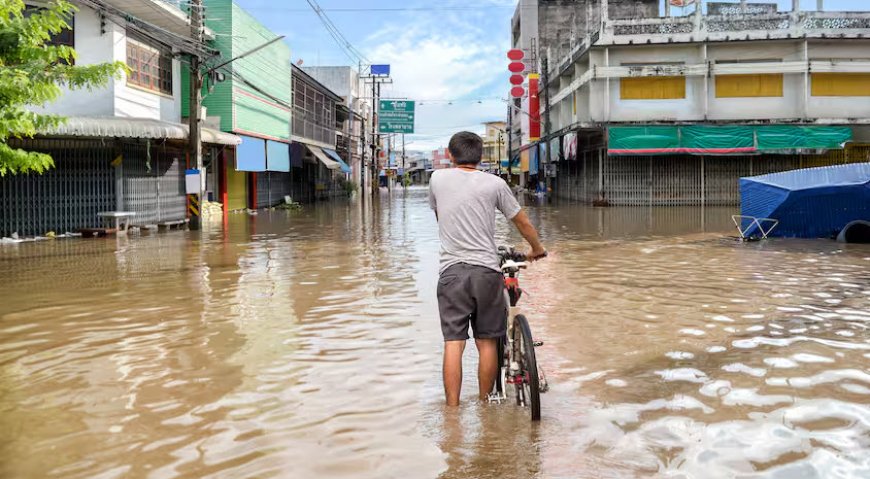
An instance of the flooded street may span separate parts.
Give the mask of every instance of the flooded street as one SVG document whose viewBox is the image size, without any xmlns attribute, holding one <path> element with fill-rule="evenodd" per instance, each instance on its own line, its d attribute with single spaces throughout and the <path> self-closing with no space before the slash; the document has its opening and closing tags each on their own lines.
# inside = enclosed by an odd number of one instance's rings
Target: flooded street
<svg viewBox="0 0 870 479">
<path fill-rule="evenodd" d="M 229 228 L 91 240 L 78 239 L 0 246 L 0 478 L 218 477 L 341 478 L 715 477 L 870 478 L 870 247 L 822 241 L 775 240 L 744 245 L 733 240 L 729 208 L 594 208 L 570 204 L 529 207 L 552 257 L 533 266 L 521 279 L 528 294 L 521 305 L 539 341 L 538 356 L 552 387 L 542 398 L 542 422 L 534 425 L 514 404 L 482 406 L 476 403 L 476 351 L 467 348 L 462 407 L 451 411 L 442 406 L 441 339 L 435 296 L 438 262 L 437 225 L 421 188 L 382 197 L 381 205 L 338 204 L 231 217 Z M 498 233 L 506 244 L 520 244 L 520 237 L 501 220 Z"/>
</svg>

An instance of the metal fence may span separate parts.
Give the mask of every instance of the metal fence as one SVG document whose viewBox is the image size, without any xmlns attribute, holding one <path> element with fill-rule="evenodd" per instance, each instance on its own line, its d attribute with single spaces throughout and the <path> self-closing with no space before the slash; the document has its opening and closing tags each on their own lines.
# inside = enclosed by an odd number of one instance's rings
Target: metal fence
<svg viewBox="0 0 870 479">
<path fill-rule="evenodd" d="M 731 157 L 653 156 L 613 157 L 602 156 L 603 152 L 578 153 L 578 160 L 559 162 L 554 194 L 560 198 L 585 202 L 603 201 L 612 205 L 655 206 L 704 205 L 736 205 L 740 204 L 739 178 L 801 168 L 870 161 L 870 145 L 851 145 L 843 150 L 831 151 L 824 155 L 772 155 Z"/>
<path fill-rule="evenodd" d="M 13 142 L 14 147 L 51 154 L 56 166 L 43 174 L 8 175 L 0 179 L 0 235 L 7 236 L 17 233 L 23 236 L 41 235 L 53 230 L 57 234 L 102 226 L 98 212 L 122 210 L 136 212 L 131 224 L 146 225 L 183 220 L 186 216 L 186 200 L 184 178 L 183 151 L 164 142 L 63 139 L 36 139 Z"/>
<path fill-rule="evenodd" d="M 168 146 L 165 142 L 157 143 L 145 141 L 136 143 L 130 142 L 122 145 L 123 159 L 121 167 L 123 174 L 123 210 L 136 213 L 131 222 L 136 225 L 153 225 L 164 222 L 180 221 L 186 218 L 187 203 L 184 176 L 184 151 Z"/>
<path fill-rule="evenodd" d="M 101 224 L 97 212 L 115 210 L 115 172 L 111 164 L 113 157 L 112 143 L 105 143 L 98 140 L 72 140 L 38 139 L 11 142 L 11 146 L 49 154 L 54 158 L 55 167 L 42 174 L 24 174 L 0 176 L 0 236 L 21 235 L 40 235 L 52 231 L 59 233 L 72 232 L 82 228 L 97 227 Z"/>
<path fill-rule="evenodd" d="M 257 174 L 257 207 L 262 208 L 271 207 L 283 203 L 285 196 L 291 196 L 291 175 L 287 172 L 263 172 Z"/>
</svg>

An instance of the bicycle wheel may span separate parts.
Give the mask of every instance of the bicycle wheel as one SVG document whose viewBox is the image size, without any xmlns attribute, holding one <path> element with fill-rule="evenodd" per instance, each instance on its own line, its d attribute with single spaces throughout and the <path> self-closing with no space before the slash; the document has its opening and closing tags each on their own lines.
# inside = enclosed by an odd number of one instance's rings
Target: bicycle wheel
<svg viewBox="0 0 870 479">
<path fill-rule="evenodd" d="M 532 421 L 540 421 L 540 386 L 533 339 L 527 318 L 521 314 L 514 317 L 513 334 L 513 359 L 517 362 L 519 370 L 514 379 L 518 405 L 529 408 Z"/>
</svg>

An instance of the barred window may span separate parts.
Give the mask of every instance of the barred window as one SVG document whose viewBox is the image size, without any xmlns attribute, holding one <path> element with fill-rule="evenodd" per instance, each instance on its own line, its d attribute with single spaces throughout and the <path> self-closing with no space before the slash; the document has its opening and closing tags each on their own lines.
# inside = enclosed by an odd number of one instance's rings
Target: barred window
<svg viewBox="0 0 870 479">
<path fill-rule="evenodd" d="M 172 74 L 172 58 L 170 54 L 160 49 L 132 39 L 128 38 L 127 43 L 127 65 L 131 71 L 127 79 L 128 84 L 154 91 L 170 95 L 174 92 L 172 86 L 173 81 Z"/>
</svg>

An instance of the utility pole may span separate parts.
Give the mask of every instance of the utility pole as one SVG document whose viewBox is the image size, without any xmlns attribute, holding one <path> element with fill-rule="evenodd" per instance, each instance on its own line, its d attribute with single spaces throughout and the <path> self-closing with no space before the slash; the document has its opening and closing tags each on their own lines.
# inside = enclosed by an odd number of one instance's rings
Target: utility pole
<svg viewBox="0 0 870 479">
<path fill-rule="evenodd" d="M 499 131 L 497 139 L 497 155 L 496 160 L 498 163 L 498 174 L 500 178 L 502 175 L 501 148 L 503 140 L 503 131 Z"/>
<path fill-rule="evenodd" d="M 373 197 L 377 198 L 379 193 L 378 164 L 379 160 L 378 153 L 380 138 L 380 134 L 378 131 L 378 108 L 380 96 L 381 84 L 386 83 L 388 84 L 393 82 L 388 75 L 384 76 L 370 74 L 362 77 L 367 83 L 371 81 L 372 89 L 372 116 L 371 129 L 372 141 L 371 146 L 372 156 L 370 164 L 370 178 L 372 191 L 371 193 Z"/>
<path fill-rule="evenodd" d="M 206 176 L 203 167 L 200 121 L 202 98 L 202 91 L 203 78 L 200 69 L 200 58 L 195 52 L 190 59 L 190 90 L 189 113 L 189 158 L 199 172 L 200 176 L 200 182 L 199 195 L 189 195 L 188 208 L 191 214 L 190 223 L 190 228 L 196 230 L 201 228 L 201 207 L 205 189 L 205 180 Z M 203 9 L 202 0 L 190 0 L 191 37 L 198 44 L 203 43 Z"/>
<path fill-rule="evenodd" d="M 548 169 L 552 167 L 551 145 L 552 143 L 550 137 L 551 132 L 549 96 L 549 87 L 548 83 L 549 79 L 548 68 L 548 56 L 543 56 L 542 63 L 543 97 L 545 110 L 543 137 L 546 145 L 546 161 Z M 544 184 L 546 189 L 545 194 L 549 194 L 550 188 L 550 180 L 547 176 L 546 171 L 543 172 Z M 539 161 L 539 182 L 542 177 L 541 172 L 541 161 Z"/>
<path fill-rule="evenodd" d="M 507 149 L 508 164 L 507 171 L 508 183 L 511 184 L 511 172 L 513 156 L 512 153 L 512 132 L 513 104 L 509 103 L 508 108 L 507 136 Z"/>
<path fill-rule="evenodd" d="M 408 189 L 407 188 L 405 177 L 407 175 L 406 166 L 405 156 L 406 154 L 405 135 L 406 134 L 402 133 L 402 173 L 403 171 L 402 180 L 402 185 L 404 190 Z"/>
</svg>

